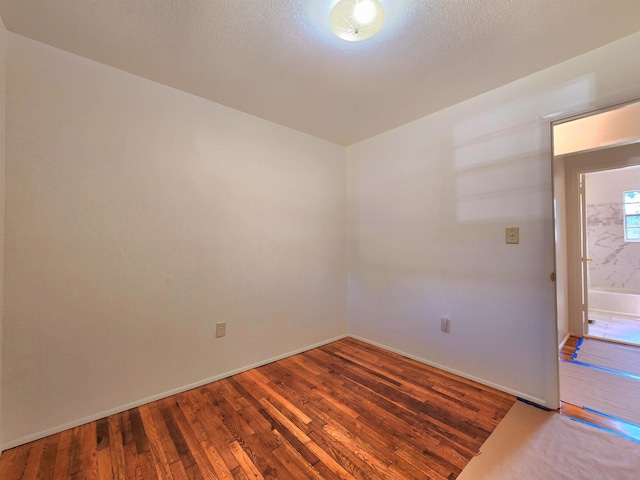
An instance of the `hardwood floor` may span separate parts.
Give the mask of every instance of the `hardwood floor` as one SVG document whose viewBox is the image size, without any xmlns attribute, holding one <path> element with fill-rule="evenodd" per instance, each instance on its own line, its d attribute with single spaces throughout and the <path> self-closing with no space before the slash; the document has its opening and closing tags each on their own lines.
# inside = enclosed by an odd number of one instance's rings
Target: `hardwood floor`
<svg viewBox="0 0 640 480">
<path fill-rule="evenodd" d="M 580 339 L 580 337 L 570 336 L 560 350 L 560 360 L 571 361 L 573 360 L 573 355 L 576 351 L 577 345 Z"/>
<path fill-rule="evenodd" d="M 257 479 L 383 479 L 455 479 L 515 402 L 512 396 L 347 337 L 337 342 L 180 394 L 87 424 L 4 452 L 0 458 L 0 478 L 7 480 L 26 478 L 55 479 Z"/>
</svg>

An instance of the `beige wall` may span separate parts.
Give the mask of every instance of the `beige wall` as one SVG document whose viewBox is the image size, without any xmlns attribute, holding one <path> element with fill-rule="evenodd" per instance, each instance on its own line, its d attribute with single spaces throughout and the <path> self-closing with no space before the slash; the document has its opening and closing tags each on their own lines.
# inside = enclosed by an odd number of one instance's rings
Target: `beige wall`
<svg viewBox="0 0 640 480">
<path fill-rule="evenodd" d="M 554 284 L 549 278 L 554 269 L 554 238 L 550 124 L 551 120 L 640 96 L 640 63 L 631 61 L 640 47 L 640 33 L 350 147 L 349 152 L 350 285 L 350 333 L 552 407 L 557 406 L 557 326 L 555 318 Z M 505 227 L 520 226 L 520 245 L 505 245 Z M 451 333 L 440 333 L 440 317 L 451 318 Z"/>
<path fill-rule="evenodd" d="M 7 194 L 6 283 L 3 442 L 9 446 L 90 418 L 346 334 L 346 153 L 344 148 L 9 33 L 9 57 L 7 99 Z M 214 339 L 215 323 L 227 321 L 227 337 Z"/>
<path fill-rule="evenodd" d="M 3 424 L 3 405 L 2 401 L 3 395 L 3 318 L 4 294 L 4 253 L 5 217 L 5 137 L 6 73 L 7 33 L 2 19 L 0 16 L 0 454 L 3 450 L 2 441 L 4 429 Z"/>
</svg>

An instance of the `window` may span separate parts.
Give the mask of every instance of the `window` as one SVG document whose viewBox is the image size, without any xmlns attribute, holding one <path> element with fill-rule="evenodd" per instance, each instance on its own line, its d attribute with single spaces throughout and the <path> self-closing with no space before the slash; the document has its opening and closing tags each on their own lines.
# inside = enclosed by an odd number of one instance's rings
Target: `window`
<svg viewBox="0 0 640 480">
<path fill-rule="evenodd" d="M 640 242 L 640 190 L 624 191 L 624 237 L 626 242 Z"/>
</svg>

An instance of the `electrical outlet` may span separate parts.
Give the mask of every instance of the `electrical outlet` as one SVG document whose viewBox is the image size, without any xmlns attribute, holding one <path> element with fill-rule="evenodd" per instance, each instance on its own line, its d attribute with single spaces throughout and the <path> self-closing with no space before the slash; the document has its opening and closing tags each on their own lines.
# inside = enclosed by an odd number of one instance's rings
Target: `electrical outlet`
<svg viewBox="0 0 640 480">
<path fill-rule="evenodd" d="M 226 322 L 220 322 L 216 323 L 216 332 L 215 334 L 216 338 L 223 337 L 226 335 Z"/>
<path fill-rule="evenodd" d="M 441 331 L 443 332 L 450 333 L 450 319 L 445 317 L 442 317 L 441 320 Z"/>
</svg>

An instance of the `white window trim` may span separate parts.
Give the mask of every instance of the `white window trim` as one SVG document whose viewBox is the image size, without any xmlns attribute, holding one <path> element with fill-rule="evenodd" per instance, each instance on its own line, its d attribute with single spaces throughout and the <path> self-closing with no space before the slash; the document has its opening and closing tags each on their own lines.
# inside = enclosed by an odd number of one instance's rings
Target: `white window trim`
<svg viewBox="0 0 640 480">
<path fill-rule="evenodd" d="M 628 227 L 627 222 L 628 218 L 632 217 L 636 217 L 640 218 L 640 213 L 627 214 L 626 205 L 640 205 L 640 190 L 631 190 L 623 192 L 623 202 L 624 234 L 624 238 L 625 242 L 640 242 L 640 238 L 629 238 L 628 233 L 629 229 L 640 231 L 640 226 L 636 227 Z M 627 193 L 633 193 L 637 200 L 632 202 L 627 201 Z"/>
</svg>

